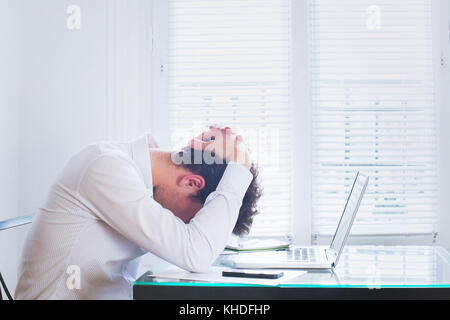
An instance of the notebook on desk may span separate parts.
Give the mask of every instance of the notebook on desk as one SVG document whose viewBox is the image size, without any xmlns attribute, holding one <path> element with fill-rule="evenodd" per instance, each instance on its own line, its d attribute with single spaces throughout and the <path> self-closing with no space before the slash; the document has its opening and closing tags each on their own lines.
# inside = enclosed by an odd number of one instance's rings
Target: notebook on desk
<svg viewBox="0 0 450 320">
<path fill-rule="evenodd" d="M 279 250 L 286 249 L 290 246 L 290 242 L 286 240 L 266 239 L 248 239 L 232 244 L 228 244 L 225 249 L 233 251 L 242 252 L 264 251 L 267 250 Z"/>
<path fill-rule="evenodd" d="M 283 251 L 277 251 L 255 252 L 241 254 L 230 256 L 221 262 L 234 268 L 286 268 L 323 269 L 328 269 L 336 266 L 340 256 L 344 247 L 366 189 L 369 180 L 368 176 L 358 172 L 354 181 L 332 241 L 330 247 L 320 247 L 316 246 L 310 247 L 293 247 Z"/>
</svg>

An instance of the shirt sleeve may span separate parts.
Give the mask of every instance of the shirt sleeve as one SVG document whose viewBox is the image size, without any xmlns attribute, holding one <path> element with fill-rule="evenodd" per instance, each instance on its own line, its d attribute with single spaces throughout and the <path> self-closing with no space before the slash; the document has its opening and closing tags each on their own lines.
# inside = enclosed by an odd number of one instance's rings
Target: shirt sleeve
<svg viewBox="0 0 450 320">
<path fill-rule="evenodd" d="M 153 198 L 132 162 L 120 156 L 104 155 L 91 162 L 79 184 L 79 193 L 96 216 L 102 220 L 122 235 L 142 248 L 184 269 L 195 272 L 206 271 L 224 248 L 237 220 L 244 195 L 253 177 L 248 169 L 238 163 L 230 163 L 227 167 L 216 191 L 209 195 L 203 207 L 187 225 L 170 211 L 164 208 L 157 202 Z"/>
</svg>

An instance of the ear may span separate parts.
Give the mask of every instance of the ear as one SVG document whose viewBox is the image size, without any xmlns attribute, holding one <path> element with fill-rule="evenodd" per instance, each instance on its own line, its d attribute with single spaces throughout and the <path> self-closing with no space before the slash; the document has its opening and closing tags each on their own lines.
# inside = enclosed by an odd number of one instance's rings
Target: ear
<svg viewBox="0 0 450 320">
<path fill-rule="evenodd" d="M 178 186 L 183 188 L 187 191 L 191 191 L 196 192 L 202 190 L 205 186 L 205 181 L 203 177 L 199 175 L 191 174 L 183 176 L 180 180 L 179 179 Z"/>
</svg>

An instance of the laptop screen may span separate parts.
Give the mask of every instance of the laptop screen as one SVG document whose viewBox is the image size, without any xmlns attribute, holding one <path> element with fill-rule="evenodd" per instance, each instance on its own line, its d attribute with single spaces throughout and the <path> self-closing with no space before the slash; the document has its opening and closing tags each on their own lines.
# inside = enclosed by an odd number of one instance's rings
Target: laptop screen
<svg viewBox="0 0 450 320">
<path fill-rule="evenodd" d="M 362 173 L 358 173 L 352 188 L 348 197 L 347 202 L 342 215 L 335 234 L 332 241 L 330 248 L 332 249 L 339 255 L 344 245 L 352 224 L 362 198 L 364 192 L 368 182 L 368 177 Z"/>
</svg>

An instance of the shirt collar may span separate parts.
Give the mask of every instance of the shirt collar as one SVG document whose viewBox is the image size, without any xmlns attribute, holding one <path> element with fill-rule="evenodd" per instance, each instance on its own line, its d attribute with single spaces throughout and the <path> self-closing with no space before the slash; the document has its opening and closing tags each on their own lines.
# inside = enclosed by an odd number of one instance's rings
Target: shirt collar
<svg viewBox="0 0 450 320">
<path fill-rule="evenodd" d="M 140 170 L 142 174 L 145 183 L 148 189 L 152 191 L 153 189 L 151 162 L 149 148 L 158 146 L 154 138 L 150 134 L 146 134 L 132 141 L 131 142 L 132 159 L 136 164 Z"/>
</svg>

